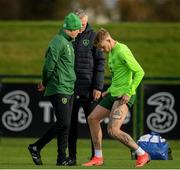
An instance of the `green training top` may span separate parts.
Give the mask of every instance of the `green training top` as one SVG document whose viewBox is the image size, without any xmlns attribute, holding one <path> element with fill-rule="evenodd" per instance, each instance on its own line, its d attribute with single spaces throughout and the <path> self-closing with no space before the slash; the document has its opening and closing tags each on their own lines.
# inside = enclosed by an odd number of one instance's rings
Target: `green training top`
<svg viewBox="0 0 180 170">
<path fill-rule="evenodd" d="M 112 49 L 108 54 L 108 65 L 112 74 L 112 81 L 111 85 L 108 89 L 107 92 L 108 92 L 113 96 L 121 96 L 125 94 L 126 94 L 129 96 L 131 96 L 135 94 L 135 91 L 142 79 L 144 75 L 144 71 L 143 70 L 134 57 L 129 48 L 125 45 L 118 42 L 117 41 L 115 45 Z"/>
<path fill-rule="evenodd" d="M 62 94 L 72 95 L 74 92 L 74 85 L 76 78 L 75 72 L 74 69 L 74 62 L 75 58 L 74 51 L 72 43 L 72 38 L 68 35 L 62 30 L 61 29 L 60 33 L 55 36 L 50 42 L 47 50 L 45 56 L 45 60 L 43 68 L 43 72 L 42 76 L 43 84 L 46 87 L 44 95 L 48 96 L 61 93 Z"/>
</svg>

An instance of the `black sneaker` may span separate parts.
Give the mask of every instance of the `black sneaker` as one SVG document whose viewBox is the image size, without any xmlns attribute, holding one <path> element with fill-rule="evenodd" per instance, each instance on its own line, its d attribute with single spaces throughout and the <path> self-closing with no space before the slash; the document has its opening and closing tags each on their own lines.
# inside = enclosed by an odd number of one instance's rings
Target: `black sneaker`
<svg viewBox="0 0 180 170">
<path fill-rule="evenodd" d="M 38 148 L 34 145 L 30 145 L 29 144 L 28 149 L 32 157 L 33 161 L 36 165 L 42 165 L 42 162 L 40 152 L 40 151 L 36 149 Z"/>
<path fill-rule="evenodd" d="M 67 159 L 65 158 L 63 159 L 58 159 L 56 165 L 59 166 L 66 166 L 67 164 Z"/>
<path fill-rule="evenodd" d="M 70 156 L 67 160 L 67 166 L 72 166 L 77 165 L 76 160 L 76 158 L 71 158 Z"/>
</svg>

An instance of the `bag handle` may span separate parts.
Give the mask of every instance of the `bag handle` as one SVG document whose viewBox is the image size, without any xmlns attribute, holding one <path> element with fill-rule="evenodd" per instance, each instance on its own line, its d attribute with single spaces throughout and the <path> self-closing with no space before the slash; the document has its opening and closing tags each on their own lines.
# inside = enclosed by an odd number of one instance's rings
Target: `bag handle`
<svg viewBox="0 0 180 170">
<path fill-rule="evenodd" d="M 154 131 L 150 132 L 151 137 L 149 138 L 149 142 L 151 142 L 151 140 L 153 137 L 154 136 L 158 136 L 159 143 L 161 143 L 160 136 L 160 134 L 156 132 L 152 132 Z"/>
</svg>

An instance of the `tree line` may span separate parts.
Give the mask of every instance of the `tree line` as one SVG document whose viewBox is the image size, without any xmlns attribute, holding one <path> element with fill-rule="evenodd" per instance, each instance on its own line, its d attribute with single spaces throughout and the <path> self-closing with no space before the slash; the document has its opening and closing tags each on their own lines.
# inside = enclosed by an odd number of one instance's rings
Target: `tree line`
<svg viewBox="0 0 180 170">
<path fill-rule="evenodd" d="M 98 15 L 102 15 L 110 20 L 117 21 L 149 21 L 176 22 L 180 22 L 180 0 L 115 0 L 115 4 L 113 8 L 108 8 L 108 7 L 104 0 L 0 0 L 0 20 L 59 20 L 63 19 L 67 12 L 71 11 L 76 8 L 80 8 L 87 9 L 96 16 Z"/>
</svg>

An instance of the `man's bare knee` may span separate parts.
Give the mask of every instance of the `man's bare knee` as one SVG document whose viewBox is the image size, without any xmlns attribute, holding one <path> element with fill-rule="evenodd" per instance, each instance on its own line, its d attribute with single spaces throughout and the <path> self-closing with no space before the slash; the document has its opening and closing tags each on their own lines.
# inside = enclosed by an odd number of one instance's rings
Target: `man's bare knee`
<svg viewBox="0 0 180 170">
<path fill-rule="evenodd" d="M 95 117 L 90 114 L 88 117 L 88 123 L 91 124 L 96 122 L 96 121 Z"/>
<path fill-rule="evenodd" d="M 113 130 L 110 128 L 108 128 L 107 131 L 109 135 L 109 136 L 113 137 Z"/>
<path fill-rule="evenodd" d="M 87 119 L 89 124 L 91 124 L 91 123 L 93 119 L 92 118 L 90 114 Z"/>
<path fill-rule="evenodd" d="M 111 127 L 109 128 L 108 129 L 108 133 L 111 137 L 116 138 L 118 137 L 119 131 L 117 128 Z"/>
</svg>

